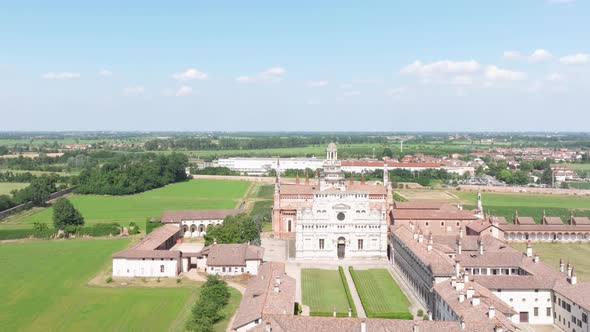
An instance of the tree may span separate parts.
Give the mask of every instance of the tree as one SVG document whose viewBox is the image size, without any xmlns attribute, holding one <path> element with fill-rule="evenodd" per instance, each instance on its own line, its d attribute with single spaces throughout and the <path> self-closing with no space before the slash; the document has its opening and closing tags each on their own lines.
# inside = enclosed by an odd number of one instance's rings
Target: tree
<svg viewBox="0 0 590 332">
<path fill-rule="evenodd" d="M 67 198 L 61 198 L 57 199 L 53 205 L 53 221 L 55 229 L 63 229 L 68 226 L 80 226 L 84 225 L 84 219 L 80 213 L 71 203 Z"/>
<path fill-rule="evenodd" d="M 254 244 L 260 244 L 260 233 L 262 229 L 261 223 L 254 220 L 253 217 L 243 213 L 227 216 L 222 224 L 213 226 L 212 224 L 208 226 L 205 236 L 205 244 L 210 245 L 215 241 L 219 243 L 243 243 L 250 242 Z"/>
<path fill-rule="evenodd" d="M 383 157 L 386 157 L 393 158 L 393 153 L 391 149 L 387 147 L 383 150 L 382 156 L 383 154 Z"/>
</svg>

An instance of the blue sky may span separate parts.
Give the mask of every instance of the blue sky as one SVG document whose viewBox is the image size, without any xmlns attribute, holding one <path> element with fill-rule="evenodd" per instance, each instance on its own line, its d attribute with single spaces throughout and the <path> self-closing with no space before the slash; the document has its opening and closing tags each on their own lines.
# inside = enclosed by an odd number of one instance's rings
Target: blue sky
<svg viewBox="0 0 590 332">
<path fill-rule="evenodd" d="M 583 0 L 398 1 L 33 1 L 0 1 L 0 130 L 237 130 L 424 131 L 516 131 L 523 130 L 588 131 L 590 119 L 590 1 Z"/>
</svg>

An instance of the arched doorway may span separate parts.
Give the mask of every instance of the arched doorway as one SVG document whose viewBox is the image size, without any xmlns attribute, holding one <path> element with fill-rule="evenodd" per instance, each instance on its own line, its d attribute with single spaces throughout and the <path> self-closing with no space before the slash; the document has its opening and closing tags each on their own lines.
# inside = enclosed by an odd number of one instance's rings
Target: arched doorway
<svg viewBox="0 0 590 332">
<path fill-rule="evenodd" d="M 344 237 L 339 237 L 338 239 L 337 248 L 338 259 L 343 259 L 345 256 L 345 242 L 346 242 Z"/>
<path fill-rule="evenodd" d="M 204 231 L 205 233 L 205 228 L 203 224 L 200 224 L 199 227 L 199 235 L 203 235 Z"/>
</svg>

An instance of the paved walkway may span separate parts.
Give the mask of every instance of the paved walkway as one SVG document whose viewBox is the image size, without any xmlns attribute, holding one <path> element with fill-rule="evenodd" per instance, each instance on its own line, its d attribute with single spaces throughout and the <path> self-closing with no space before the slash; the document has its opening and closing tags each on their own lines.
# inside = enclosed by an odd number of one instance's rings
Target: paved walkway
<svg viewBox="0 0 590 332">
<path fill-rule="evenodd" d="M 350 290 L 351 296 L 355 305 L 357 313 L 357 317 L 361 318 L 365 318 L 367 317 L 363 306 L 350 273 L 349 268 L 348 266 L 343 266 L 345 276 Z"/>
</svg>

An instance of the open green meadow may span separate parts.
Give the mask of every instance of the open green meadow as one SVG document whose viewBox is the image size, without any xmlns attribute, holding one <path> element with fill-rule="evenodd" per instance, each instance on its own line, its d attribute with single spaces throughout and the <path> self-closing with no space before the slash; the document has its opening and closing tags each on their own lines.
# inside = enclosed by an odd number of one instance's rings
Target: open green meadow
<svg viewBox="0 0 590 332">
<path fill-rule="evenodd" d="M 302 296 L 302 301 L 304 305 L 308 305 L 312 316 L 324 314 L 331 317 L 334 307 L 339 315 L 348 316 L 349 305 L 342 280 L 338 270 L 308 269 L 301 269 Z"/>
<path fill-rule="evenodd" d="M 5 273 L 0 273 L 0 326 L 7 331 L 167 331 L 184 307 L 191 305 L 187 302 L 198 289 L 194 287 L 165 288 L 143 287 L 114 288 L 89 287 L 85 283 L 109 264 L 111 254 L 126 247 L 130 243 L 129 239 L 98 239 L 100 240 L 35 241 L 20 243 L 5 243 L 0 246 L 0 259 Z"/>
<path fill-rule="evenodd" d="M 547 216 L 560 216 L 564 222 L 570 217 L 570 210 L 574 210 L 575 215 L 582 216 L 590 216 L 590 197 L 555 195 L 529 194 L 522 193 L 489 193 L 483 192 L 482 197 L 484 212 L 505 217 L 511 221 L 517 209 L 520 216 L 532 216 L 538 223 L 541 221 L 544 210 Z M 465 205 L 465 208 L 476 208 L 477 193 L 473 192 L 466 192 L 456 191 L 452 193 L 458 196 Z"/>
<path fill-rule="evenodd" d="M 567 182 L 568 188 L 573 189 L 577 189 L 590 190 L 590 182 Z"/>
<path fill-rule="evenodd" d="M 368 318 L 410 318 L 402 316 L 409 314 L 410 303 L 397 284 L 386 269 L 369 269 L 367 270 L 352 270 L 351 274 L 365 311 Z"/>
<path fill-rule="evenodd" d="M 124 224 L 132 221 L 139 222 L 141 228 L 147 218 L 159 218 L 164 210 L 209 209 L 225 209 L 238 207 L 250 183 L 245 181 L 235 181 L 199 179 L 170 185 L 139 194 L 126 196 L 75 195 L 67 196 L 84 217 L 87 224 L 106 222 L 117 222 Z M 10 224 L 20 224 L 31 225 L 35 222 L 41 222 L 52 223 L 52 207 L 44 208 L 32 213 L 27 212 L 10 219 Z"/>
<path fill-rule="evenodd" d="M 7 194 L 8 196 L 12 190 L 16 190 L 24 188 L 28 186 L 30 184 L 26 183 L 18 183 L 4 182 L 0 182 L 0 195 Z"/>
<path fill-rule="evenodd" d="M 576 275 L 578 276 L 579 280 L 589 282 L 590 280 L 590 260 L 587 258 L 590 257 L 590 244 L 586 243 L 545 243 L 533 242 L 532 246 L 534 254 L 539 254 L 541 261 L 546 263 L 559 270 L 559 260 L 563 259 L 564 263 L 571 262 L 575 267 Z M 524 252 L 526 248 L 526 243 L 511 243 L 511 246 Z"/>
<path fill-rule="evenodd" d="M 273 199 L 274 191 L 274 185 L 258 185 L 256 189 L 254 197 L 256 198 L 263 199 Z"/>
</svg>

